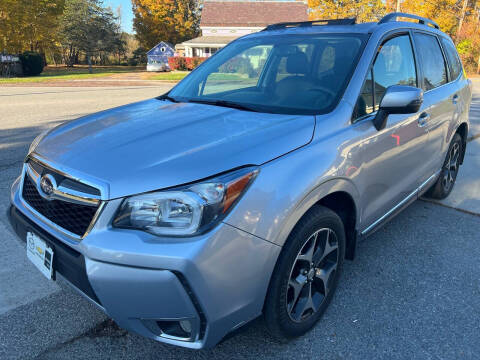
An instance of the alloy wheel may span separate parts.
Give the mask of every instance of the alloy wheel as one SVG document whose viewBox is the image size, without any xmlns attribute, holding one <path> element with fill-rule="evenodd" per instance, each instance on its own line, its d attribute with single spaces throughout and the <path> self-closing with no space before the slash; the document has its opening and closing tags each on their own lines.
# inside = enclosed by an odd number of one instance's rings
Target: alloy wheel
<svg viewBox="0 0 480 360">
<path fill-rule="evenodd" d="M 458 142 L 455 142 L 449 152 L 448 158 L 444 166 L 442 182 L 445 191 L 448 192 L 454 184 L 458 170 L 459 164 L 460 146 Z"/>
<path fill-rule="evenodd" d="M 334 281 L 339 258 L 339 253 L 337 237 L 334 231 L 328 228 L 322 228 L 311 235 L 307 240 L 298 253 L 291 270 L 288 284 L 286 304 L 289 317 L 295 322 L 302 322 L 309 318 L 317 312 L 327 297 Z"/>
</svg>

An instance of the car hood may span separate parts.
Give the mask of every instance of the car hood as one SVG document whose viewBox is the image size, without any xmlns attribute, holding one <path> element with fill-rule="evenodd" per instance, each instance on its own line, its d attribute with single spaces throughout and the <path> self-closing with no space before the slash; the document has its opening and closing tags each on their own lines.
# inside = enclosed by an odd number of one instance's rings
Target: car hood
<svg viewBox="0 0 480 360">
<path fill-rule="evenodd" d="M 260 165 L 306 144 L 312 139 L 315 121 L 314 116 L 305 116 L 259 113 L 196 103 L 173 103 L 161 100 L 151 99 L 90 115 L 64 124 L 50 131 L 36 147 L 35 153 L 66 172 L 80 178 L 89 179 L 102 184 L 105 189 L 103 197 L 108 199 L 180 185 L 209 177 L 244 165 Z"/>
</svg>

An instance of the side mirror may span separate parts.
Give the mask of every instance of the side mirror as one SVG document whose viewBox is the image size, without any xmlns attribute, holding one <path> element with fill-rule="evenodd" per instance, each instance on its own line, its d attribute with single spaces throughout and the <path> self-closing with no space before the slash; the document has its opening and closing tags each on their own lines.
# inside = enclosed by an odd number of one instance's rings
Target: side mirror
<svg viewBox="0 0 480 360">
<path fill-rule="evenodd" d="M 386 121 L 389 114 L 409 114 L 418 112 L 423 102 L 423 91 L 416 87 L 400 85 L 393 85 L 388 87 L 382 99 L 378 110 L 373 122 L 377 130 L 382 130 L 386 125 Z"/>
</svg>

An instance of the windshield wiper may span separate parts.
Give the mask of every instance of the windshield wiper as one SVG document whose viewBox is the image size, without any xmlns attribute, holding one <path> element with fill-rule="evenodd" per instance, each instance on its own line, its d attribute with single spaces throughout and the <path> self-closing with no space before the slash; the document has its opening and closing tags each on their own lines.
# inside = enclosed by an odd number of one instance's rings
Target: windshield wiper
<svg viewBox="0 0 480 360">
<path fill-rule="evenodd" d="M 175 103 L 176 103 L 180 102 L 174 98 L 168 95 L 170 94 L 168 93 L 162 95 L 157 97 L 158 100 L 168 100 Z"/>
<path fill-rule="evenodd" d="M 188 99 L 187 102 L 198 103 L 217 106 L 225 107 L 254 112 L 258 112 L 260 110 L 257 110 L 249 106 L 229 101 L 223 100 L 218 100 L 196 99 Z"/>
</svg>

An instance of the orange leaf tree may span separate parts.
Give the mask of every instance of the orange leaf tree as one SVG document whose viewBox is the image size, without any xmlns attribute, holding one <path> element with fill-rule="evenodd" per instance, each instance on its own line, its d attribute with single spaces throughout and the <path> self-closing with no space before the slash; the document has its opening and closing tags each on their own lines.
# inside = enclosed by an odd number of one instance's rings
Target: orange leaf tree
<svg viewBox="0 0 480 360">
<path fill-rule="evenodd" d="M 458 25 L 462 1 L 456 0 L 403 0 L 400 5 L 400 9 L 402 12 L 411 13 L 434 20 L 439 26 L 441 30 L 453 36 Z"/>
<path fill-rule="evenodd" d="M 198 6 L 196 0 L 132 0 L 134 19 L 133 25 L 136 32 L 137 38 L 142 46 L 149 49 L 153 47 L 161 41 L 165 41 L 175 44 L 194 37 L 198 33 L 199 13 Z"/>
<path fill-rule="evenodd" d="M 341 1 L 337 0 L 308 0 L 309 16 L 311 20 L 335 19 L 356 17 L 358 22 L 378 21 L 385 13 L 385 3 L 381 0 L 345 0 Z"/>
</svg>

